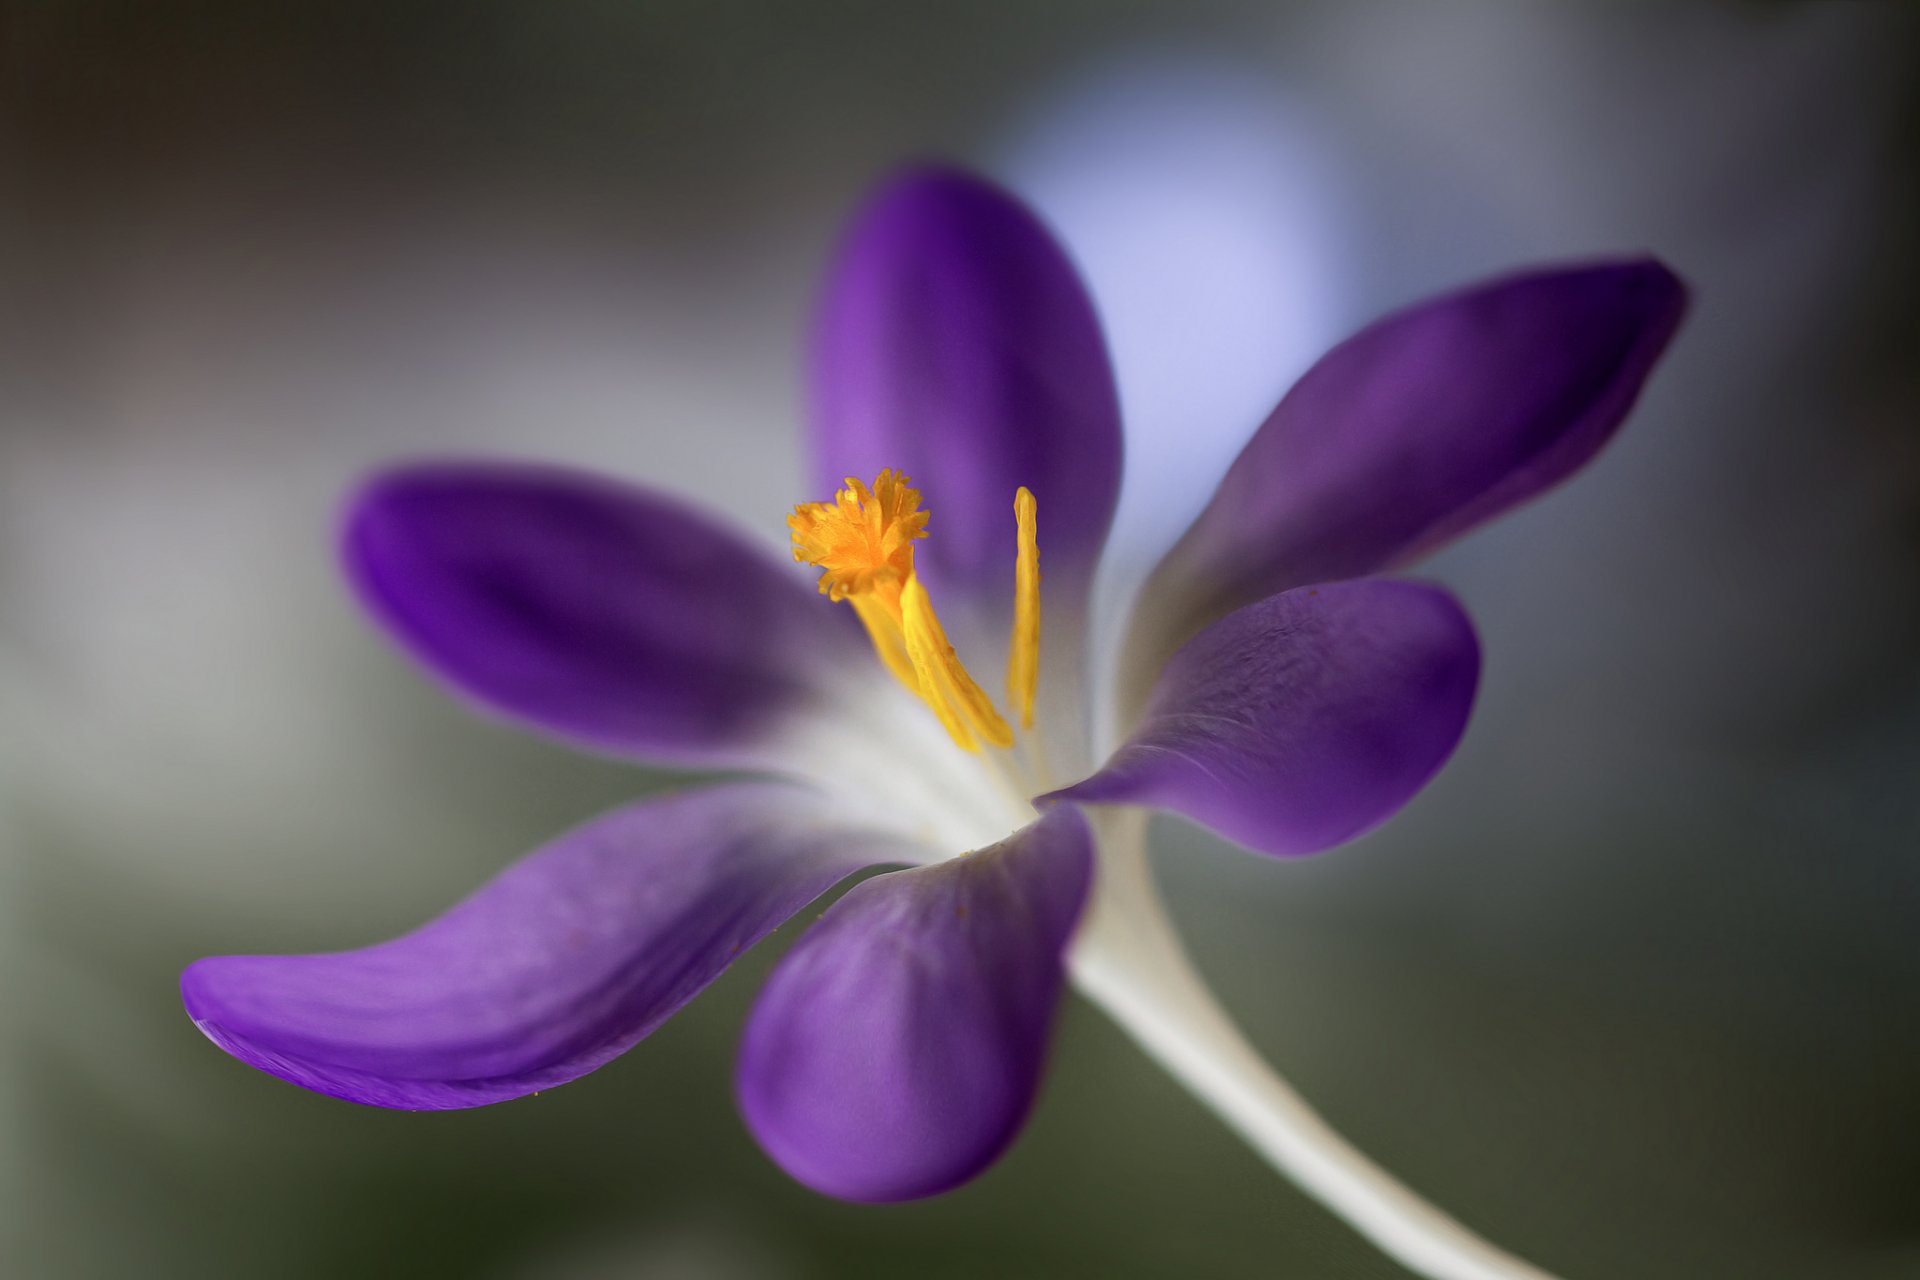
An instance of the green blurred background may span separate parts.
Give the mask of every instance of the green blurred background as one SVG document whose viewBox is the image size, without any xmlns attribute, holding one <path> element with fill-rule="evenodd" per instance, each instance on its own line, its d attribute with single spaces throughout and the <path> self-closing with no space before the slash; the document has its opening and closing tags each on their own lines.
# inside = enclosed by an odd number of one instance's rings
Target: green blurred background
<svg viewBox="0 0 1920 1280">
<path fill-rule="evenodd" d="M 196 5 L 0 2 L 0 1019 L 0 1272 L 25 1277 L 1388 1277 L 1404 1274 L 1270 1171 L 1088 1006 L 1068 1008 L 1043 1105 L 1011 1157 L 961 1192 L 910 1207 L 845 1207 L 792 1185 L 753 1148 L 730 1104 L 731 1051 L 768 947 L 626 1058 L 570 1087 L 480 1112 L 415 1115 L 355 1109 L 252 1074 L 205 1043 L 178 1008 L 176 974 L 200 954 L 356 947 L 418 924 L 551 833 L 669 780 L 581 758 L 468 716 L 418 678 L 353 613 L 329 560 L 336 501 L 357 473 L 396 454 L 495 453 L 569 459 L 699 493 L 774 538 L 800 490 L 797 354 L 811 291 L 837 223 L 875 176 L 912 155 L 957 157 L 1014 184 L 1055 221 L 1087 272 L 1117 348 L 1134 452 L 1108 587 L 1120 599 L 1275 397 L 1318 351 L 1384 309 L 1491 271 L 1555 256 L 1655 250 L 1695 283 L 1698 310 L 1621 440 L 1572 485 L 1434 561 L 1480 622 L 1488 663 L 1477 719 L 1450 770 L 1387 829 L 1321 859 L 1272 864 L 1166 822 L 1158 865 L 1197 959 L 1260 1048 L 1358 1145 L 1464 1221 L 1569 1280 L 1920 1276 L 1920 211 L 1920 22 L 1907 6 L 1260 3 Z"/>
</svg>

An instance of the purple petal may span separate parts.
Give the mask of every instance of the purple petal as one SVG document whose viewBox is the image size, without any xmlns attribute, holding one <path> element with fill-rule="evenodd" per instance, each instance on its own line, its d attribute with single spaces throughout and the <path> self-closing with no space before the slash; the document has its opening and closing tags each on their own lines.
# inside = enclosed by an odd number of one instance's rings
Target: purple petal
<svg viewBox="0 0 1920 1280">
<path fill-rule="evenodd" d="M 1405 581 L 1363 580 L 1293 590 L 1239 610 L 1202 632 L 1176 653 L 1163 670 L 1135 733 L 1094 776 L 1047 798 L 1154 806 L 1176 811 L 1255 850 L 1273 854 L 1306 854 L 1343 842 L 1379 824 L 1409 800 L 1442 766 L 1465 729 L 1479 674 L 1479 650 L 1470 622 L 1452 596 L 1435 586 Z"/>
<path fill-rule="evenodd" d="M 922 491 L 931 518 L 929 537 L 916 545 L 916 563 L 938 605 L 984 606 L 997 626 L 1012 588 L 1015 553 L 1014 494 L 1023 484 L 1035 493 L 1049 601 L 1078 611 L 1090 570 L 1110 524 L 1119 485 L 1121 448 L 1116 389 L 1092 305 L 1076 273 L 1045 228 L 1013 197 L 977 178 L 952 171 L 917 169 L 886 185 L 857 216 L 825 288 L 812 357 L 816 498 L 826 498 L 850 475 L 871 480 L 881 468 L 902 468 Z"/>
<path fill-rule="evenodd" d="M 943 864 L 875 877 L 853 888 L 791 951 L 766 984 L 744 1035 L 736 1088 L 746 1122 L 767 1152 L 796 1179 L 828 1195 L 868 1202 L 906 1200 L 946 1191 L 977 1174 L 1010 1144 L 1037 1094 L 1050 1028 L 1064 983 L 1062 956 L 1086 897 L 1092 866 L 1091 837 L 1079 812 L 1064 806 L 1000 844 Z"/>
<path fill-rule="evenodd" d="M 188 1013 L 215 1044 L 252 1066 L 316 1092 L 370 1105 L 425 1111 L 501 1102 L 577 1078 L 629 1049 L 725 970 L 735 957 L 847 874 L 905 852 L 880 838 L 834 827 L 809 792 L 776 784 L 735 783 L 621 809 L 578 828 L 516 864 L 450 912 L 408 935 L 361 951 L 299 956 L 228 956 L 201 960 L 187 969 L 180 984 Z"/>
<path fill-rule="evenodd" d="M 1594 455 L 1618 427 L 1677 327 L 1686 303 L 1686 288 L 1662 263 L 1638 259 L 1535 272 L 1451 294 L 1387 317 L 1331 350 L 1287 394 L 1233 464 L 1211 503 L 1154 574 L 1143 596 L 1147 630 L 1129 667 L 1137 674 L 1207 623 L 1242 605 L 1297 586 L 1361 576 L 1408 562 L 1565 478 Z"/>
<path fill-rule="evenodd" d="M 791 717 L 817 703 L 833 675 L 874 665 L 840 610 L 830 609 L 801 576 L 689 505 L 607 479 L 560 469 L 506 464 L 421 464 L 386 472 L 369 482 L 350 509 L 342 551 L 347 571 L 366 607 L 428 670 L 481 705 L 575 744 L 625 755 L 707 764 L 764 764 L 767 740 Z"/>
</svg>

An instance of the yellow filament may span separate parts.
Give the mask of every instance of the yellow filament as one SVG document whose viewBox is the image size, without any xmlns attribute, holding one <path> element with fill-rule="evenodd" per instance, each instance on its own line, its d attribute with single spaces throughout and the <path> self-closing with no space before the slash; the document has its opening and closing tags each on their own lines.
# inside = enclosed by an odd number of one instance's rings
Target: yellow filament
<svg viewBox="0 0 1920 1280">
<path fill-rule="evenodd" d="M 1017 554 L 1015 576 L 1015 601 L 1006 681 L 1009 706 L 1017 712 L 1023 728 L 1032 728 L 1037 684 L 1040 628 L 1040 580 L 1037 541 L 1037 502 L 1028 487 L 1021 486 L 1017 491 L 1014 502 L 1017 526 Z"/>
<path fill-rule="evenodd" d="M 884 469 L 870 488 L 852 476 L 830 502 L 800 504 L 789 518 L 795 559 L 821 568 L 820 592 L 854 607 L 887 670 L 931 707 L 958 746 L 976 752 L 983 741 L 1002 748 L 1012 746 L 1013 732 L 989 698 L 962 665 L 914 571 L 912 542 L 926 536 L 927 514 L 919 509 L 920 495 L 902 473 Z M 1018 541 L 1015 612 L 1008 671 L 1008 697 L 1026 727 L 1033 725 L 1040 618 L 1035 499 L 1023 486 L 1015 496 Z"/>
<path fill-rule="evenodd" d="M 886 667 L 910 692 L 919 693 L 921 685 L 908 651 L 898 599 L 899 592 L 895 591 L 891 609 L 874 595 L 849 597 L 849 602 L 866 628 L 879 656 Z"/>
<path fill-rule="evenodd" d="M 978 750 L 976 736 L 998 747 L 1012 746 L 1013 733 L 990 700 L 959 661 L 931 605 L 926 592 L 916 578 L 909 578 L 901 594 L 906 648 L 920 681 L 920 695 L 934 710 L 957 744 L 968 750 Z"/>
</svg>

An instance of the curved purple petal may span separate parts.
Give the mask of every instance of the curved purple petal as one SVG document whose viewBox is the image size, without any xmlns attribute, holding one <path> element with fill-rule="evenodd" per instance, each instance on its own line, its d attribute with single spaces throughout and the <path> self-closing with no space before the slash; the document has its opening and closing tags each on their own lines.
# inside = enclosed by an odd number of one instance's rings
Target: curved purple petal
<svg viewBox="0 0 1920 1280">
<path fill-rule="evenodd" d="M 1117 391 L 1091 301 L 1071 265 L 1041 222 L 1007 193 L 973 176 L 943 169 L 909 171 L 881 189 L 855 219 L 824 289 L 812 354 L 815 498 L 826 498 L 850 475 L 870 480 L 883 468 L 903 469 L 923 494 L 931 531 L 916 547 L 916 564 L 941 610 L 984 609 L 997 629 L 1012 593 L 1015 553 L 1014 494 L 1022 484 L 1035 493 L 1049 605 L 1079 612 L 1092 566 L 1110 524 L 1119 486 L 1121 449 Z"/>
<path fill-rule="evenodd" d="M 1389 316 L 1333 349 L 1294 386 L 1240 454 L 1210 504 L 1154 573 L 1142 597 L 1144 630 L 1128 668 L 1137 676 L 1203 626 L 1246 603 L 1298 586 L 1361 576 L 1406 563 L 1565 478 L 1591 458 L 1619 426 L 1678 325 L 1686 304 L 1685 284 L 1655 259 L 1632 259 L 1533 272 L 1451 294 Z"/>
<path fill-rule="evenodd" d="M 826 1194 L 866 1203 L 912 1199 L 946 1191 L 976 1175 L 1011 1143 L 1037 1094 L 1052 1019 L 1065 981 L 1062 956 L 1086 898 L 1092 867 L 1092 838 L 1080 813 L 1065 806 L 998 845 L 939 865 L 874 877 L 853 888 L 784 958 L 759 997 L 744 1036 L 736 1088 L 744 1118 L 761 1145 L 792 1177 Z"/>
<path fill-rule="evenodd" d="M 229 956 L 203 959 L 186 969 L 180 984 L 188 1013 L 215 1044 L 250 1065 L 316 1092 L 368 1105 L 419 1110 L 465 1108 L 507 1100 L 580 1077 L 629 1049 L 724 971 L 734 958 L 847 874 L 909 852 L 881 837 L 834 826 L 811 793 L 778 783 L 723 785 L 621 809 L 574 830 L 516 864 L 447 914 L 398 939 L 359 951 L 301 956 Z"/>
<path fill-rule="evenodd" d="M 840 611 L 826 607 L 804 578 L 690 505 L 612 480 L 556 468 L 500 463 L 410 465 L 374 476 L 350 507 L 342 546 L 346 571 L 366 607 L 427 670 L 481 705 L 577 745 L 624 755 L 715 765 L 767 764 L 765 743 L 791 716 L 820 701 L 830 680 L 874 663 Z"/>
<path fill-rule="evenodd" d="M 1479 648 L 1469 620 L 1450 594 L 1434 586 L 1407 581 L 1363 580 L 1294 590 L 1238 610 L 1189 641 L 1166 665 L 1133 735 L 1093 777 L 1042 799 L 1138 804 L 1176 811 L 1259 852 L 1302 855 L 1344 842 L 1382 822 L 1411 798 L 1443 765 L 1465 729 L 1479 675 Z"/>
</svg>

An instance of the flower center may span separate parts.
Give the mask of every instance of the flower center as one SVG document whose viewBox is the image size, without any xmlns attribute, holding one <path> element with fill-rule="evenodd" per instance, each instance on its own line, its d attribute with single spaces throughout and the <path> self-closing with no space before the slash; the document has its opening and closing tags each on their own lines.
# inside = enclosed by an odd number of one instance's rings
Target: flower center
<svg viewBox="0 0 1920 1280">
<path fill-rule="evenodd" d="M 866 627 L 881 660 L 899 681 L 932 709 L 957 745 L 977 752 L 982 742 L 1006 749 L 1014 743 L 1012 729 L 957 656 L 914 569 L 912 542 L 927 535 L 928 513 L 920 510 L 920 496 L 903 473 L 884 469 L 870 486 L 850 476 L 831 502 L 800 504 L 788 519 L 796 560 L 822 568 L 818 589 L 831 599 L 850 603 Z M 1040 615 L 1036 501 L 1023 485 L 1014 497 L 1018 547 L 1015 568 L 1015 606 L 1007 671 L 1007 698 L 1024 728 L 1032 728 L 1037 677 Z"/>
</svg>

